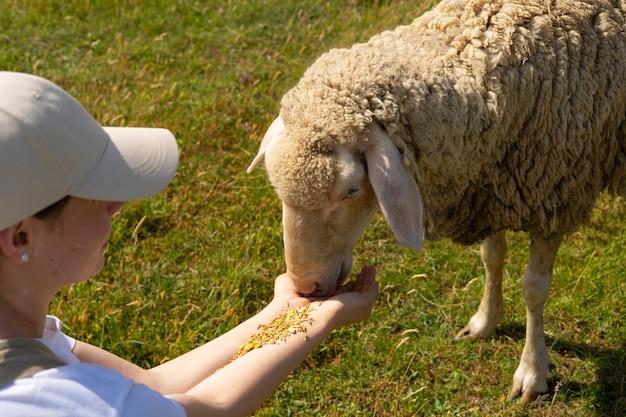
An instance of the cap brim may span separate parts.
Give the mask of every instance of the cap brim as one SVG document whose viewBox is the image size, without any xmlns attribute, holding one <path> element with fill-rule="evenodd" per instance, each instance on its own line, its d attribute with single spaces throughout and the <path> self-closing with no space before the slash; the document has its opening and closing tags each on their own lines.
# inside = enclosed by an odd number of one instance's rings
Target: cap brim
<svg viewBox="0 0 626 417">
<path fill-rule="evenodd" d="M 175 174 L 178 163 L 178 149 L 175 138 L 169 130 L 156 128 L 103 127 L 111 140 L 98 163 L 90 173 L 69 194 L 77 197 L 108 201 L 127 201 L 149 196 L 162 190 L 171 180 Z"/>
</svg>

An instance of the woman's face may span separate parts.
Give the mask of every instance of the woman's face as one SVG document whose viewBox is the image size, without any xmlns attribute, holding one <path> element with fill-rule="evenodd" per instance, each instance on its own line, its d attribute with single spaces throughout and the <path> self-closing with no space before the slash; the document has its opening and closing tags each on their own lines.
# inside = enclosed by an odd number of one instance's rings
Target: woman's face
<svg viewBox="0 0 626 417">
<path fill-rule="evenodd" d="M 111 229 L 111 217 L 121 209 L 123 202 L 104 202 L 71 197 L 59 215 L 52 219 L 44 220 L 45 226 L 42 230 L 37 241 L 34 255 L 45 273 L 53 277 L 59 286 L 82 281 L 96 274 L 102 267 L 104 263 L 104 254 Z"/>
</svg>

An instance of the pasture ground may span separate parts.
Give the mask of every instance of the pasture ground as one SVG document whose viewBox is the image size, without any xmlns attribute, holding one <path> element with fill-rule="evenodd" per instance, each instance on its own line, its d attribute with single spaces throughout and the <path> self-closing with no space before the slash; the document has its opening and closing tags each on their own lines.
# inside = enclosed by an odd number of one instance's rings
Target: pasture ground
<svg viewBox="0 0 626 417">
<path fill-rule="evenodd" d="M 272 278 L 283 271 L 280 206 L 261 168 L 248 175 L 244 174 L 264 131 L 277 112 L 279 100 L 314 59 L 325 50 L 367 40 L 374 33 L 411 20 L 433 5 L 432 1 L 211 0 L 207 1 L 20 1 L 0 0 L 0 68 L 31 72 L 50 78 L 75 95 L 103 124 L 165 126 L 176 133 L 183 154 L 179 173 L 170 188 L 153 198 L 129 205 L 115 221 L 106 268 L 90 281 L 64 290 L 54 301 L 50 310 L 64 321 L 70 334 L 146 366 L 153 366 L 217 336 L 260 309 L 271 298 Z M 554 393 L 543 401 L 524 408 L 505 399 L 523 347 L 525 311 L 519 285 L 529 247 L 525 234 L 511 234 L 504 286 L 506 317 L 491 340 L 456 345 L 449 341 L 478 307 L 483 272 L 477 246 L 461 247 L 447 241 L 429 242 L 419 254 L 398 247 L 379 214 L 358 245 L 355 267 L 370 263 L 378 266 L 381 294 L 372 318 L 367 323 L 335 332 L 278 390 L 256 416 L 613 416 L 625 415 L 626 335 L 626 238 L 625 201 L 603 195 L 589 224 L 566 240 L 559 254 L 545 316 L 547 339 L 554 368 Z"/>
</svg>

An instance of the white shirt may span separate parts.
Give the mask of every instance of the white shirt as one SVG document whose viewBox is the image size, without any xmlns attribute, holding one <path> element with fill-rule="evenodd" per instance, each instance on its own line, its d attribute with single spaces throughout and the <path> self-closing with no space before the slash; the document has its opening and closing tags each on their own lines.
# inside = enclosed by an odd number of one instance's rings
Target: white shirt
<svg viewBox="0 0 626 417">
<path fill-rule="evenodd" d="M 62 325 L 58 318 L 49 315 L 42 340 L 58 357 L 68 365 L 39 372 L 29 378 L 20 379 L 0 389 L 0 416 L 5 417 L 66 417 L 73 416 L 80 417 L 187 417 L 181 404 L 174 400 L 166 397 L 144 385 L 136 383 L 113 370 L 95 365 L 81 363 L 72 351 L 76 341 L 61 332 Z"/>
</svg>

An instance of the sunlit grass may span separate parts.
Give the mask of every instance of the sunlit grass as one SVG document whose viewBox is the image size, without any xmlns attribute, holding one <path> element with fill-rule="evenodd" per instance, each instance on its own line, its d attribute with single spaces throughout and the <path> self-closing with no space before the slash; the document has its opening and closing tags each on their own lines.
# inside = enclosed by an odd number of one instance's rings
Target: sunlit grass
<svg viewBox="0 0 626 417">
<path fill-rule="evenodd" d="M 158 364 L 215 337 L 260 309 L 271 297 L 272 279 L 283 270 L 279 204 L 261 168 L 246 176 L 245 171 L 267 126 L 276 114 L 280 97 L 293 85 L 307 66 L 324 50 L 363 41 L 376 32 L 410 21 L 434 3 L 421 1 L 227 1 L 96 2 L 0 1 L 0 68 L 31 72 L 53 79 L 77 97 L 103 124 L 164 126 L 176 133 L 182 152 L 180 171 L 169 189 L 153 198 L 128 205 L 116 220 L 105 270 L 90 281 L 67 289 L 55 299 L 50 311 L 63 319 L 72 335 L 147 366 Z M 378 266 L 382 294 L 369 322 L 336 332 L 281 387 L 256 416 L 512 416 L 618 416 L 626 409 L 624 378 L 626 366 L 626 309 L 625 204 L 623 200 L 603 195 L 589 224 L 566 240 L 557 259 L 553 286 L 546 310 L 546 330 L 557 383 L 556 395 L 526 409 L 505 400 L 523 345 L 525 312 L 518 285 L 527 258 L 528 238 L 522 233 L 510 234 L 508 263 L 505 273 L 505 319 L 492 339 L 469 344 L 451 344 L 450 339 L 476 310 L 482 290 L 483 271 L 476 246 L 460 247 L 447 241 L 429 242 L 421 253 L 399 248 L 379 215 L 357 247 L 356 266 L 372 263 Z"/>
</svg>

